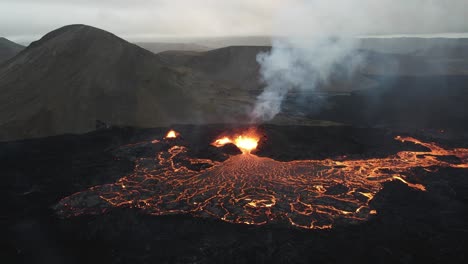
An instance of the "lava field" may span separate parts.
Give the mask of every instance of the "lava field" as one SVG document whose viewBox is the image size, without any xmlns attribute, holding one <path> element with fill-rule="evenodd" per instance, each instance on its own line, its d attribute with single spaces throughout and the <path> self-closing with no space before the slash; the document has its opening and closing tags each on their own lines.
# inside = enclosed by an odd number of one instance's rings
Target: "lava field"
<svg viewBox="0 0 468 264">
<path fill-rule="evenodd" d="M 174 262 L 235 263 L 244 262 L 296 263 L 357 261 L 366 262 L 376 261 L 390 263 L 412 261 L 435 263 L 447 260 L 463 262 L 465 258 L 468 202 L 468 146 L 463 138 L 449 137 L 447 131 L 430 134 L 426 131 L 406 133 L 380 129 L 343 126 L 320 127 L 262 125 L 254 131 L 222 125 L 204 126 L 174 126 L 175 135 L 167 135 L 168 128 L 151 129 L 113 128 L 82 135 L 69 135 L 13 142 L 0 143 L 1 165 L 4 170 L 7 201 L 2 219 L 6 231 L 5 258 L 19 262 L 80 263 L 124 262 L 143 263 L 156 260 L 161 263 Z M 236 142 L 240 135 L 255 142 Z"/>
</svg>

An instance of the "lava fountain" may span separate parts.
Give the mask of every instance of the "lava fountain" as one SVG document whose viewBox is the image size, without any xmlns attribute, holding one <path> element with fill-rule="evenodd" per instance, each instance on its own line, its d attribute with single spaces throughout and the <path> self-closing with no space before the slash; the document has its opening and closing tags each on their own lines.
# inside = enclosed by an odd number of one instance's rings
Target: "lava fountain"
<svg viewBox="0 0 468 264">
<path fill-rule="evenodd" d="M 468 169 L 468 149 L 461 148 L 447 149 L 431 142 L 425 142 L 409 137 L 396 137 L 395 141 L 410 142 L 427 148 L 422 151 L 403 151 L 381 158 L 338 160 L 329 159 L 317 160 L 301 160 L 282 162 L 251 154 L 257 147 L 260 138 L 257 133 L 248 132 L 229 136 L 221 136 L 211 144 L 219 148 L 229 143 L 235 144 L 244 153 L 231 156 L 222 163 L 208 159 L 197 159 L 189 156 L 187 147 L 179 145 L 175 140 L 167 150 L 159 150 L 154 157 L 138 158 L 133 172 L 114 183 L 96 186 L 62 199 L 54 208 L 61 217 L 69 217 L 85 214 L 100 214 L 117 207 L 134 208 L 153 215 L 188 214 L 197 217 L 205 217 L 216 218 L 226 222 L 259 225 L 270 223 L 284 223 L 305 229 L 324 229 L 339 225 L 366 221 L 371 215 L 379 213 L 371 206 L 370 200 L 382 189 L 385 182 L 397 180 L 418 191 L 426 191 L 426 186 L 410 177 L 418 167 L 430 172 L 445 167 Z M 160 144 L 161 149 L 165 145 L 157 140 L 151 144 Z"/>
<path fill-rule="evenodd" d="M 232 137 L 226 136 L 224 136 L 216 140 L 211 144 L 216 147 L 221 147 L 227 144 L 233 144 L 237 146 L 242 152 L 244 154 L 248 154 L 257 148 L 260 137 L 257 132 L 253 130 L 250 130 L 246 132 L 245 133 L 236 135 Z"/>
<path fill-rule="evenodd" d="M 171 130 L 169 131 L 168 132 L 165 137 L 165 139 L 174 139 L 178 137 L 179 133 L 175 132 L 177 131 Z"/>
</svg>

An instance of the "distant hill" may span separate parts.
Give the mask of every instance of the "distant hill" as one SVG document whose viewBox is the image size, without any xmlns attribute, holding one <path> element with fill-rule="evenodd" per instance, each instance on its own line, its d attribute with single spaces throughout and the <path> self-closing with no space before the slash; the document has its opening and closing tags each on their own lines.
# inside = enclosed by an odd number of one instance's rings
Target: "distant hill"
<svg viewBox="0 0 468 264">
<path fill-rule="evenodd" d="M 239 89 L 250 90 L 259 88 L 259 65 L 256 60 L 257 54 L 270 51 L 270 47 L 266 46 L 231 46 L 199 53 L 177 52 L 165 52 L 157 55 L 164 61 L 175 67 L 180 66 L 188 67 L 192 70 L 202 73 L 209 79 L 224 82 L 228 82 L 234 85 L 240 86 Z"/>
<path fill-rule="evenodd" d="M 139 46 L 156 54 L 161 52 L 168 51 L 206 51 L 210 49 L 210 48 L 198 44 L 192 43 L 181 43 L 161 42 L 136 42 L 135 44 Z"/>
<path fill-rule="evenodd" d="M 415 54 L 431 56 L 431 50 L 434 49 L 444 50 L 449 52 L 461 47 L 468 48 L 468 39 L 444 38 L 426 38 L 404 37 L 400 37 L 398 38 L 364 38 L 360 40 L 360 48 L 363 49 L 382 53 L 399 54 Z"/>
<path fill-rule="evenodd" d="M 231 37 L 223 37 L 201 38 L 192 40 L 193 42 L 203 46 L 205 46 L 213 49 L 226 47 L 231 46 L 271 46 L 272 38 L 268 36 L 233 36 Z"/>
<path fill-rule="evenodd" d="M 25 48 L 21 45 L 2 37 L 0 37 L 0 64 L 5 61 L 13 57 L 19 53 L 19 52 Z"/>
</svg>

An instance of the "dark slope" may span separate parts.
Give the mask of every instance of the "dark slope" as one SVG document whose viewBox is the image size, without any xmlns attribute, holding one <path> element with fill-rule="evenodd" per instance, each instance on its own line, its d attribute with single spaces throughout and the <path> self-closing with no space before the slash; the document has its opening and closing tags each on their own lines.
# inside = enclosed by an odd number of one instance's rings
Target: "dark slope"
<svg viewBox="0 0 468 264">
<path fill-rule="evenodd" d="M 20 51 L 24 49 L 24 46 L 20 45 L 5 38 L 1 37 L 0 38 L 0 64 L 1 64 L 11 58 L 18 54 Z"/>
<path fill-rule="evenodd" d="M 245 89 L 251 90 L 252 89 L 258 88 L 258 81 L 259 79 L 258 72 L 260 68 L 256 60 L 257 54 L 270 51 L 270 47 L 264 46 L 231 46 L 229 47 L 223 48 L 205 52 L 202 56 L 196 56 L 190 61 L 189 66 L 202 72 L 210 78 L 221 81 L 225 81 L 237 84 Z"/>
<path fill-rule="evenodd" d="M 188 97 L 178 82 L 178 73 L 164 66 L 154 54 L 105 31 L 84 25 L 70 25 L 51 32 L 32 44 L 12 60 L 0 67 L 0 139 L 4 140 L 52 135 L 66 133 L 78 133 L 93 130 L 97 120 L 113 125 L 154 126 L 177 122 L 183 122 L 190 119 L 188 115 L 192 111 Z"/>
<path fill-rule="evenodd" d="M 173 66 L 182 66 L 187 67 L 194 71 L 200 72 L 204 74 L 209 78 L 214 80 L 230 82 L 235 84 L 244 85 L 244 88 L 254 88 L 258 87 L 258 72 L 260 67 L 256 60 L 257 54 L 270 51 L 270 47 L 264 46 L 230 46 L 204 52 L 191 52 L 169 51 L 158 54 L 160 59 Z"/>
</svg>

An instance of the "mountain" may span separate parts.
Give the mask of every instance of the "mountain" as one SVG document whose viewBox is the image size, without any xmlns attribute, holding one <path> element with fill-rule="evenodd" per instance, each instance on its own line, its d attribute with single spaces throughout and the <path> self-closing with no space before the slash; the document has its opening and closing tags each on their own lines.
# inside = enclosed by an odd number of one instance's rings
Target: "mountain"
<svg viewBox="0 0 468 264">
<path fill-rule="evenodd" d="M 17 54 L 22 50 L 25 48 L 23 46 L 2 37 L 0 37 L 0 64 L 5 61 L 13 57 Z"/>
<path fill-rule="evenodd" d="M 181 73 L 164 65 L 157 56 L 108 32 L 85 25 L 69 25 L 51 32 L 32 44 L 11 60 L 0 67 L 0 140 L 6 140 L 47 136 L 66 133 L 82 133 L 95 129 L 97 120 L 108 125 L 157 126 L 194 121 L 197 114 L 196 100 L 191 94 L 190 88 L 181 82 Z"/>
</svg>

